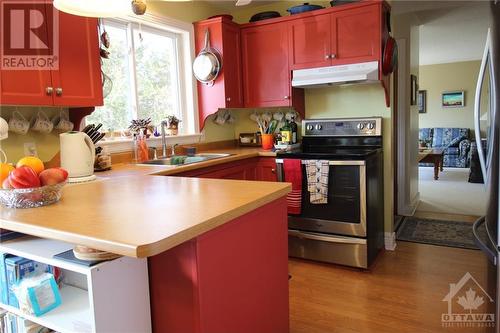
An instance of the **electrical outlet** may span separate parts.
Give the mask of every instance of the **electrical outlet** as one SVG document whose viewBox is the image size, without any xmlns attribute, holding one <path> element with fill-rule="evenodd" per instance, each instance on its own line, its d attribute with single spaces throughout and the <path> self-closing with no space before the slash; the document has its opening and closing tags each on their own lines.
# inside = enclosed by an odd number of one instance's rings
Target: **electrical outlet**
<svg viewBox="0 0 500 333">
<path fill-rule="evenodd" d="M 36 156 L 38 155 L 37 152 L 36 144 L 33 142 L 26 142 L 28 143 L 24 143 L 24 155 L 27 156 Z"/>
</svg>

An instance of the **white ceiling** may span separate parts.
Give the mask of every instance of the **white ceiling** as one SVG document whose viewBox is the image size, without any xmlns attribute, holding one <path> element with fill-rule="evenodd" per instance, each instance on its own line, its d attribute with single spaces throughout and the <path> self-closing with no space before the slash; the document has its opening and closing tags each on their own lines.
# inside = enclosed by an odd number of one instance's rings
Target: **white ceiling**
<svg viewBox="0 0 500 333">
<path fill-rule="evenodd" d="M 420 39 L 419 62 L 422 65 L 478 60 L 482 58 L 487 31 L 491 21 L 488 1 L 403 1 L 393 2 L 394 12 L 399 13 L 413 12 L 420 24 Z"/>
</svg>

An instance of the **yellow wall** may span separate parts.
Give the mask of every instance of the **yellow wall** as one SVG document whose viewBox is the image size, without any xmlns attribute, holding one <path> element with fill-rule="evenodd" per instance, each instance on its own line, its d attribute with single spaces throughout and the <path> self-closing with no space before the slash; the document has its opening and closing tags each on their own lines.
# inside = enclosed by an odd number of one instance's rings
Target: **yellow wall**
<svg viewBox="0 0 500 333">
<path fill-rule="evenodd" d="M 50 160 L 59 149 L 59 133 L 55 130 L 49 134 L 42 134 L 29 130 L 26 135 L 20 135 L 9 132 L 9 136 L 7 140 L 0 141 L 0 148 L 6 152 L 9 163 L 14 163 L 24 155 L 24 143 L 35 143 L 40 158 L 45 161 Z M 0 116 L 7 120 L 11 117 L 13 112 L 17 109 L 27 120 L 31 120 L 34 115 L 40 110 L 42 110 L 51 118 L 60 112 L 60 108 L 55 108 L 23 107 L 10 107 L 0 106 Z"/>
<path fill-rule="evenodd" d="M 451 127 L 468 128 L 473 129 L 474 125 L 473 117 L 476 82 L 479 71 L 480 61 L 469 61 L 465 62 L 461 62 L 420 66 L 420 90 L 427 90 L 427 113 L 420 114 L 420 128 L 435 127 Z M 441 105 L 441 96 L 443 91 L 453 91 L 455 90 L 461 90 L 465 91 L 465 107 L 461 108 L 443 108 Z"/>
<path fill-rule="evenodd" d="M 302 1 L 275 1 L 272 3 L 254 7 L 244 7 L 236 8 L 229 13 L 233 16 L 233 21 L 240 23 L 248 23 L 252 15 L 260 12 L 269 11 L 276 11 L 280 12 L 281 16 L 286 16 L 291 15 L 285 10 L 291 7 L 299 5 L 305 3 Z M 320 5 L 324 7 L 330 7 L 329 1 L 308 1 L 309 4 Z"/>
<path fill-rule="evenodd" d="M 218 8 L 217 8 L 204 1 L 175 2 L 167 1 L 147 1 L 147 12 L 155 15 L 164 16 L 187 22 L 193 22 L 205 19 L 211 16 L 222 13 Z"/>
</svg>

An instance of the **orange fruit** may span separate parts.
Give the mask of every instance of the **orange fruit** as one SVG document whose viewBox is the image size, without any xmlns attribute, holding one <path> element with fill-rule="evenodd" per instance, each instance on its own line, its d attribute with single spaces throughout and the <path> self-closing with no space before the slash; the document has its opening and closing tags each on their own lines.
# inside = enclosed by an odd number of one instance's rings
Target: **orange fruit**
<svg viewBox="0 0 500 333">
<path fill-rule="evenodd" d="M 14 167 L 10 164 L 4 163 L 0 163 L 0 184 L 3 184 L 4 180 L 8 177 L 10 172 L 14 170 Z"/>
<path fill-rule="evenodd" d="M 39 174 L 45 169 L 44 166 L 43 162 L 38 158 L 33 156 L 22 157 L 17 163 L 16 166 L 18 168 L 22 166 L 28 166 L 32 168 L 37 174 Z"/>
</svg>

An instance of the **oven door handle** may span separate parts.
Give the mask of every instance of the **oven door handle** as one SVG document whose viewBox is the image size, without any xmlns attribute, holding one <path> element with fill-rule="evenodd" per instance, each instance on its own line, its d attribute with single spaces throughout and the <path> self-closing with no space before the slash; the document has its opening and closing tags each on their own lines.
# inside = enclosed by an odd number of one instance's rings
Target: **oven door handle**
<svg viewBox="0 0 500 333">
<path fill-rule="evenodd" d="M 356 244 L 364 245 L 367 243 L 366 239 L 353 238 L 349 237 L 337 236 L 332 235 L 326 236 L 315 233 L 303 232 L 295 230 L 289 230 L 288 232 L 289 236 L 297 237 L 298 238 L 312 240 L 328 242 L 333 243 Z"/>
<path fill-rule="evenodd" d="M 335 161 L 329 160 L 329 165 L 352 166 L 351 165 L 357 166 L 361 166 L 366 165 L 366 161 L 359 160 L 333 160 Z M 274 161 L 278 164 L 283 164 L 283 159 L 277 159 Z M 306 160 L 302 160 L 301 163 L 302 164 L 306 164 Z"/>
</svg>

